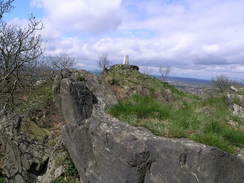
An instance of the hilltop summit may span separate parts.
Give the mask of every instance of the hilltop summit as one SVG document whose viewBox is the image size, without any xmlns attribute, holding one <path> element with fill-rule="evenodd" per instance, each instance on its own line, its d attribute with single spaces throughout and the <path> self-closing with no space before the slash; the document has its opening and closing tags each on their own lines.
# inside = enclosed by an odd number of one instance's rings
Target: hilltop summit
<svg viewBox="0 0 244 183">
<path fill-rule="evenodd" d="M 183 94 L 174 87 L 170 85 L 166 82 L 163 82 L 153 77 L 139 72 L 139 67 L 134 65 L 130 65 L 118 64 L 119 65 L 114 65 L 109 69 L 101 75 L 101 80 L 110 85 L 115 94 L 118 99 L 122 99 L 126 97 L 131 96 L 136 94 L 144 96 L 153 96 L 157 98 L 162 101 L 170 101 L 174 100 L 177 96 Z"/>
</svg>

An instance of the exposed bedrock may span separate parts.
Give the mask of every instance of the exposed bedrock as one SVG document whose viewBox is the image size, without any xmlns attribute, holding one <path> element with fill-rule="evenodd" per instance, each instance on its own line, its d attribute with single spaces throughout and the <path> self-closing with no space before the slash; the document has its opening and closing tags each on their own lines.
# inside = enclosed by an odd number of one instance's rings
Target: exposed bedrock
<svg viewBox="0 0 244 183">
<path fill-rule="evenodd" d="M 0 123 L 0 151 L 1 159 L 0 163 L 2 172 L 9 183 L 29 183 L 36 182 L 37 177 L 43 175 L 46 171 L 48 165 L 49 159 L 49 155 L 48 157 L 49 150 L 46 146 L 44 142 L 39 142 L 32 139 L 25 135 L 21 130 L 21 126 L 23 122 L 21 117 L 17 115 L 13 115 L 9 116 L 1 116 Z"/>
<path fill-rule="evenodd" d="M 89 81 L 81 81 L 68 78 L 57 81 L 56 90 L 56 100 L 59 101 L 61 110 L 67 123 L 64 128 L 62 133 L 65 146 L 66 146 L 75 165 L 79 172 L 80 178 L 82 183 L 243 183 L 244 177 L 244 162 L 235 156 L 222 151 L 216 148 L 197 143 L 186 139 L 173 139 L 158 137 L 154 135 L 146 129 L 130 126 L 111 117 L 104 112 L 104 107 L 113 96 L 110 90 L 103 87 L 97 82 L 96 90 L 90 87 Z M 98 81 L 97 77 L 93 76 L 94 81 Z M 106 93 L 111 97 L 106 99 Z"/>
</svg>

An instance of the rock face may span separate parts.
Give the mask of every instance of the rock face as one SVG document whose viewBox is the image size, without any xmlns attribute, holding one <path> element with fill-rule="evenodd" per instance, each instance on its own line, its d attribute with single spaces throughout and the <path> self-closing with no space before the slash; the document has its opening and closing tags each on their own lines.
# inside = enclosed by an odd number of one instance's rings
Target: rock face
<svg viewBox="0 0 244 183">
<path fill-rule="evenodd" d="M 238 158 L 215 148 L 193 142 L 189 140 L 181 139 L 170 139 L 155 136 L 146 129 L 133 127 L 119 121 L 105 114 L 103 105 L 98 98 L 104 97 L 95 93 L 93 88 L 90 88 L 91 83 L 65 78 L 57 82 L 56 95 L 59 99 L 61 104 L 60 107 L 67 122 L 62 132 L 64 143 L 79 173 L 81 183 L 180 183 L 242 183 L 244 179 L 244 162 Z M 104 93 L 106 96 L 106 92 L 100 92 L 99 94 Z"/>
<path fill-rule="evenodd" d="M 111 70 L 120 70 L 127 69 L 139 71 L 139 67 L 135 65 L 123 64 L 125 65 L 118 64 L 117 65 L 113 65 L 110 69 Z"/>
<path fill-rule="evenodd" d="M 236 104 L 233 104 L 232 108 L 233 106 L 233 114 L 238 115 L 244 117 L 244 107 L 241 106 Z"/>
<path fill-rule="evenodd" d="M 243 95 L 239 95 L 235 93 L 236 94 L 227 94 L 226 99 L 226 101 L 230 107 L 230 108 L 233 112 L 234 115 L 238 115 L 239 116 L 244 117 L 244 97 Z"/>
<path fill-rule="evenodd" d="M 65 100 L 68 99 L 69 101 L 66 102 L 76 103 L 79 105 L 79 102 L 88 102 L 83 100 L 87 97 L 85 96 L 88 95 L 95 95 L 92 100 L 97 100 L 100 106 L 104 109 L 108 107 L 117 103 L 117 99 L 108 85 L 100 80 L 98 77 L 86 71 L 82 70 L 78 71 L 67 71 L 60 76 L 56 78 L 53 89 L 54 93 L 55 93 L 54 98 L 58 108 L 62 110 L 62 105 L 67 105 L 67 104 L 64 100 Z M 74 99 L 72 93 L 73 92 L 75 93 L 78 88 L 78 91 L 81 86 L 81 88 L 83 87 L 87 88 L 88 87 L 91 91 L 90 93 L 82 94 L 84 96 L 77 96 L 77 99 Z M 59 90 L 61 90 L 66 86 L 67 82 L 71 82 L 70 84 L 73 84 L 77 86 L 71 87 L 69 88 L 73 91 L 66 92 L 67 95 L 64 97 L 63 92 Z M 80 84 L 76 82 L 72 82 L 73 81 L 78 81 L 82 83 L 80 86 Z M 89 107 L 85 107 L 86 109 L 91 108 Z M 79 115 L 79 111 L 78 113 L 75 115 Z M 61 86 L 63 83 L 64 87 Z M 66 117 L 68 116 L 64 115 L 62 115 Z M 64 78 L 69 78 L 69 81 L 68 79 Z M 62 97 L 65 99 L 63 100 Z"/>
<path fill-rule="evenodd" d="M 3 116 L 0 120 L 0 137 L 1 157 L 2 163 L 1 165 L 3 169 L 3 173 L 7 179 L 11 183 L 27 183 L 35 182 L 37 177 L 44 174 L 46 170 L 49 161 L 48 154 L 48 149 L 43 143 L 39 143 L 27 137 L 25 134 L 21 133 L 22 118 L 18 116 Z"/>
</svg>

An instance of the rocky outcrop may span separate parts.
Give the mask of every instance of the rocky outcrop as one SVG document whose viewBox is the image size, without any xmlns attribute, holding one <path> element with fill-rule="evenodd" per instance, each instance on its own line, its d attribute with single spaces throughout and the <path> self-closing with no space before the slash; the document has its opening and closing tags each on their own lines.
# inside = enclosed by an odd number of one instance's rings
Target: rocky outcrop
<svg viewBox="0 0 244 183">
<path fill-rule="evenodd" d="M 244 179 L 244 162 L 237 157 L 229 154 L 218 149 L 184 139 L 172 139 L 155 136 L 147 130 L 143 128 L 132 127 L 111 117 L 104 112 L 104 108 L 100 99 L 106 96 L 106 91 L 102 92 L 97 97 L 97 94 L 87 81 L 80 81 L 76 79 L 64 78 L 57 82 L 55 91 L 60 103 L 60 108 L 67 122 L 62 132 L 64 143 L 79 173 L 81 183 L 164 183 L 202 183 L 206 182 L 211 183 L 242 183 Z"/>
<path fill-rule="evenodd" d="M 163 82 L 159 80 L 152 76 L 140 73 L 139 70 L 138 66 L 132 65 L 128 65 L 116 64 L 118 65 L 114 65 L 107 70 L 101 74 L 101 80 L 108 84 L 109 88 L 112 88 L 112 90 L 116 98 L 120 100 L 134 95 L 151 96 L 155 97 L 158 100 L 162 102 L 172 102 L 176 100 L 182 93 L 174 87 L 166 82 Z"/>
<path fill-rule="evenodd" d="M 13 115 L 11 116 L 2 116 L 0 123 L 0 141 L 2 166 L 3 172 L 4 177 L 11 183 L 30 183 L 35 182 L 37 177 L 44 174 L 46 170 L 49 160 L 48 153 L 48 149 L 45 144 L 34 140 L 28 137 L 21 131 L 21 127 L 23 123 L 23 121 L 21 117 L 17 115 Z"/>
<path fill-rule="evenodd" d="M 131 65 L 123 64 L 124 65 L 120 64 L 116 64 L 114 65 L 109 69 L 112 70 L 121 70 L 119 71 L 124 70 L 134 70 L 139 71 L 139 67 L 135 65 Z"/>
<path fill-rule="evenodd" d="M 236 94 L 238 93 L 234 93 L 230 94 L 229 92 L 226 97 L 226 101 L 230 108 L 233 112 L 234 115 L 238 115 L 239 116 L 244 117 L 244 96 L 242 95 Z"/>
<path fill-rule="evenodd" d="M 233 113 L 234 115 L 238 115 L 244 117 L 244 107 L 241 106 L 236 104 L 233 104 L 232 109 L 233 109 Z"/>
<path fill-rule="evenodd" d="M 65 72 L 60 75 L 56 77 L 53 88 L 55 102 L 58 108 L 62 110 L 62 105 L 68 105 L 65 100 L 69 100 L 71 106 L 75 103 L 79 105 L 80 102 L 84 102 L 84 100 L 87 96 L 85 95 L 89 95 L 89 93 L 83 93 L 83 96 L 79 96 L 75 99 L 74 100 L 73 96 L 72 92 L 77 92 L 77 88 L 81 87 L 89 88 L 89 89 L 92 93 L 91 95 L 97 96 L 92 99 L 93 100 L 98 100 L 95 102 L 98 102 L 100 107 L 104 108 L 105 109 L 117 103 L 117 99 L 113 93 L 112 89 L 108 86 L 108 84 L 104 82 L 96 76 L 84 70 L 66 70 Z M 70 84 L 77 85 L 71 87 L 71 91 L 65 93 L 68 94 L 64 97 L 63 92 L 59 90 L 63 89 L 62 84 L 65 86 L 67 83 L 65 82 L 71 82 Z M 76 82 L 72 82 L 73 81 L 78 81 L 82 83 L 82 85 L 80 85 Z M 77 115 L 79 115 L 79 109 L 76 110 L 78 110 Z M 63 116 L 67 117 L 67 114 Z M 91 108 L 89 107 L 84 107 L 87 108 Z M 69 78 L 69 80 L 67 79 L 65 78 Z M 64 80 L 61 82 L 59 81 Z M 62 99 L 63 96 L 64 98 Z"/>
</svg>

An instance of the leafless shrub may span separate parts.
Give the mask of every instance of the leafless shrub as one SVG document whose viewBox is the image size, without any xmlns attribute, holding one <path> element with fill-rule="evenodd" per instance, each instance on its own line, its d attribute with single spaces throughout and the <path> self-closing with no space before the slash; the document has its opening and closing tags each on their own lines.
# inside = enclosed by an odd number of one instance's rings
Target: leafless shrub
<svg viewBox="0 0 244 183">
<path fill-rule="evenodd" d="M 30 77 L 30 81 L 31 85 L 32 85 L 38 81 L 41 80 L 46 80 L 44 81 L 52 80 L 54 78 L 55 74 L 55 72 L 51 64 L 50 63 L 50 58 L 48 57 L 41 57 L 32 62 L 27 64 L 26 67 L 26 75 L 28 74 Z"/>
<path fill-rule="evenodd" d="M 105 54 L 101 56 L 100 56 L 98 60 L 98 66 L 100 69 L 100 70 L 104 71 L 108 69 L 111 63 L 110 60 L 109 60 L 107 55 Z"/>
<path fill-rule="evenodd" d="M 171 70 L 170 67 L 159 67 L 160 78 L 164 81 L 166 81 Z"/>
<path fill-rule="evenodd" d="M 15 0 L 0 0 L 0 21 L 5 13 L 6 13 L 13 7 L 12 4 L 14 1 Z"/>
<path fill-rule="evenodd" d="M 216 90 L 217 90 L 217 92 L 221 93 L 225 93 L 229 91 L 231 86 L 235 84 L 232 80 L 227 77 L 223 75 L 219 75 L 221 76 L 217 76 L 216 78 L 212 79 L 211 84 L 212 82 L 212 88 Z"/>
<path fill-rule="evenodd" d="M 60 55 L 62 56 L 51 57 L 50 60 L 51 65 L 52 69 L 62 71 L 66 69 L 70 69 L 74 67 L 75 63 L 75 59 L 74 58 L 69 56 L 70 55 Z"/>
<path fill-rule="evenodd" d="M 28 25 L 22 27 L 8 24 L 4 22 L 1 22 L 0 27 L 0 85 L 1 89 L 0 94 L 0 99 L 2 99 L 1 103 L 6 107 L 8 104 L 13 103 L 14 97 L 15 92 L 18 88 L 23 87 L 26 82 L 26 72 L 28 65 L 35 61 L 43 52 L 41 45 L 41 38 L 39 32 L 42 28 L 42 24 L 33 17 L 30 17 Z"/>
</svg>

